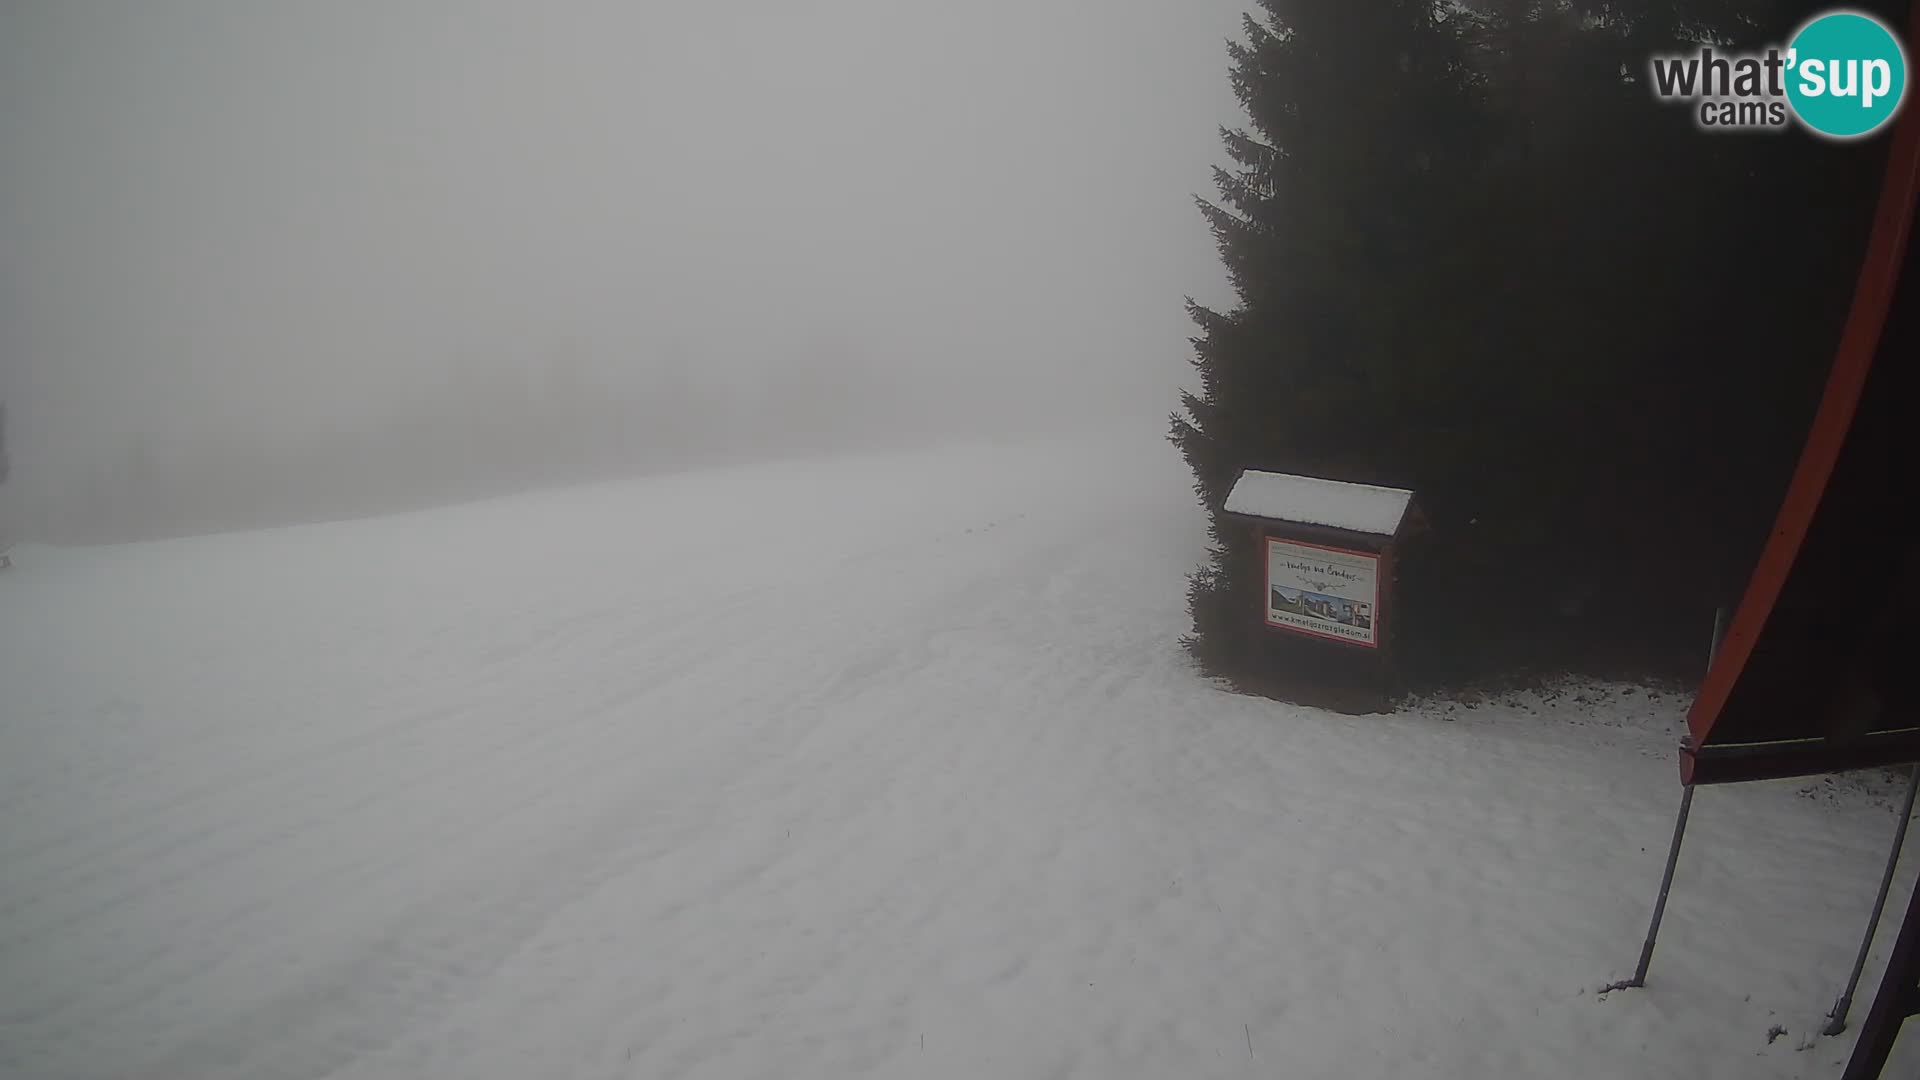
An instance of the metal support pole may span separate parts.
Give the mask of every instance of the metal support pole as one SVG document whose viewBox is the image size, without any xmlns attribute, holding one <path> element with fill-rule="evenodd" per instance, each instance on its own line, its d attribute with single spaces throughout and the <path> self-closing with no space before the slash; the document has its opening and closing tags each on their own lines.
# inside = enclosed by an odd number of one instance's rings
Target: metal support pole
<svg viewBox="0 0 1920 1080">
<path fill-rule="evenodd" d="M 1709 673 L 1717 656 L 1718 650 L 1724 635 L 1727 611 L 1725 607 L 1716 608 L 1712 636 L 1710 640 L 1709 653 L 1707 666 Z"/>
<path fill-rule="evenodd" d="M 1649 927 L 1633 978 L 1616 985 L 1620 988 L 1639 988 L 1644 986 L 1657 940 L 1689 817 L 1695 788 L 1689 784 L 1684 786 L 1681 804 L 1676 818 L 1674 831 Z M 1712 634 L 1709 645 L 1708 668 L 1710 672 L 1723 636 L 1726 617 L 1726 608 L 1716 608 Z"/>
<path fill-rule="evenodd" d="M 1837 1036 L 1846 1030 L 1847 1016 L 1886 902 L 1902 849 L 1909 822 L 1915 803 L 1916 791 L 1920 789 L 1920 762 L 1911 767 L 1905 797 L 1888 858 L 1861 944 L 1848 981 L 1829 1014 L 1829 1021 L 1822 1031 L 1823 1036 Z"/>
<path fill-rule="evenodd" d="M 1695 789 L 1691 784 L 1683 788 L 1683 796 L 1652 917 L 1634 976 L 1623 985 L 1629 988 L 1643 987 L 1650 965 L 1677 863 Z"/>
<path fill-rule="evenodd" d="M 1907 911 L 1890 953 L 1881 983 L 1862 1025 L 1842 1080 L 1872 1080 L 1883 1076 L 1884 1069 L 1907 1018 L 1920 1012 L 1920 889 L 1916 889 L 1908 904 Z"/>
</svg>

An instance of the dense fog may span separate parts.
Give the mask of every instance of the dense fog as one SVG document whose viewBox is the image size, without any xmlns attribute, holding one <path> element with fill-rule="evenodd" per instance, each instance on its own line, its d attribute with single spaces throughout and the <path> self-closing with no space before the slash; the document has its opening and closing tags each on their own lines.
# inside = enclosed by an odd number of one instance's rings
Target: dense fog
<svg viewBox="0 0 1920 1080">
<path fill-rule="evenodd" d="M 1189 354 L 1182 295 L 1222 296 L 1219 262 L 1190 197 L 1209 190 L 1220 125 L 1236 120 L 1223 51 L 1244 3 L 1108 0 L 632 2 L 121 0 L 109 3 L 19 3 L 0 8 L 0 379 L 15 471 L 0 496 L 0 534 L 62 542 L 115 540 L 365 512 L 640 469 L 1113 423 L 1160 428 Z"/>
</svg>

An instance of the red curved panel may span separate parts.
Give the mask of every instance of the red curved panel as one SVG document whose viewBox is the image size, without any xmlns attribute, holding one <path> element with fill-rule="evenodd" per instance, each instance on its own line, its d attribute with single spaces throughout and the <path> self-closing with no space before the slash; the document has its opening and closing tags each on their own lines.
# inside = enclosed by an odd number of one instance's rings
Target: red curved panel
<svg viewBox="0 0 1920 1080">
<path fill-rule="evenodd" d="M 1855 738 L 1843 744 L 1831 740 L 1834 713 L 1814 714 L 1803 699 L 1796 706 L 1810 714 L 1796 720 L 1774 719 L 1764 726 L 1766 738 L 1728 732 L 1722 722 L 1729 704 L 1756 675 L 1748 669 L 1798 566 L 1803 572 L 1808 536 L 1828 499 L 1835 470 L 1849 446 L 1864 393 L 1897 393 L 1909 403 L 1910 378 L 1895 385 L 1886 378 L 1870 381 L 1896 296 L 1913 287 L 1901 277 L 1911 241 L 1916 198 L 1920 193 L 1920 110 L 1909 103 L 1895 125 L 1879 202 L 1855 292 L 1821 402 L 1773 528 L 1688 716 L 1689 744 L 1680 757 L 1683 783 L 1712 782 L 1812 773 L 1920 757 L 1920 736 L 1880 740 L 1871 746 Z M 1703 760 L 1728 741 L 1746 743 L 1741 755 L 1706 766 Z M 1890 591 L 1901 591 L 1902 573 L 1912 576 L 1896 550 Z M 1920 34 L 1920 1 L 1913 5 L 1910 35 Z M 1803 679 L 1823 678 L 1811 656 Z M 1871 513 L 1857 498 L 1848 513 Z M 1889 437 L 1877 432 L 1876 453 Z M 1829 648 L 1818 662 L 1830 662 L 1834 654 Z M 1902 356 L 1900 367 L 1911 367 L 1912 359 Z M 1774 658 L 1794 654 L 1776 648 Z"/>
</svg>

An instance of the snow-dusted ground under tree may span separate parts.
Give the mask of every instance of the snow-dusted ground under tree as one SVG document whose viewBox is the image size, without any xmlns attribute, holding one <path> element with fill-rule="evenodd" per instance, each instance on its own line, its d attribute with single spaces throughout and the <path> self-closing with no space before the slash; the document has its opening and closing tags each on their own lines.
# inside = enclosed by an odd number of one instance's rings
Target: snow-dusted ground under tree
<svg viewBox="0 0 1920 1080">
<path fill-rule="evenodd" d="M 1650 987 L 1600 996 L 1634 961 L 1679 794 L 1672 750 L 1684 701 L 1614 686 L 1358 719 L 1225 694 L 1192 672 L 1179 652 L 1185 574 L 1204 548 L 1185 473 L 1163 446 L 976 447 L 737 468 L 555 491 L 388 518 L 87 550 L 22 549 L 0 583 L 0 1075 L 10 1078 L 1109 1077 L 1836 1076 L 1851 1041 L 1811 1035 L 1849 964 L 1893 822 L 1886 792 L 1865 785 L 1789 783 L 1702 791 Z M 1920 1068 L 1920 1036 L 1908 1037 L 1897 1070 Z"/>
</svg>

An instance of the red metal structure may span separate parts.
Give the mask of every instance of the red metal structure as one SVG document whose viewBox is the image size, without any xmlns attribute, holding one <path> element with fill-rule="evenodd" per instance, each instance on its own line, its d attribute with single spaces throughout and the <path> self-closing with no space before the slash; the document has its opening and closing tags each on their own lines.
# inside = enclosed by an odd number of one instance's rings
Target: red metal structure
<svg viewBox="0 0 1920 1080">
<path fill-rule="evenodd" d="M 1920 334 L 1920 278 L 1908 253 L 1920 174 L 1920 113 L 1908 109 L 1893 136 L 1882 198 L 1853 304 L 1822 402 L 1771 535 L 1688 718 L 1689 741 L 1680 758 L 1680 777 L 1689 784 L 1710 784 L 1920 761 L 1920 717 L 1893 706 L 1892 670 L 1914 654 L 1914 623 L 1907 615 L 1916 599 L 1916 545 L 1911 527 L 1920 477 L 1909 427 L 1920 412 L 1913 367 Z"/>
<path fill-rule="evenodd" d="M 1771 533 L 1690 710 L 1679 766 L 1685 790 L 1664 877 L 1636 975 L 1621 986 L 1644 983 L 1696 786 L 1816 774 L 1873 766 L 1914 765 L 1908 799 L 1853 974 L 1831 1013 L 1826 1035 L 1841 1032 L 1892 880 L 1920 776 L 1920 717 L 1901 678 L 1920 654 L 1920 531 L 1920 394 L 1920 257 L 1913 223 L 1920 194 L 1920 111 L 1909 105 L 1896 124 L 1868 249 L 1821 403 Z M 1920 1013 L 1920 890 L 1915 891 L 1844 1079 L 1867 1080 L 1880 1075 L 1906 1018 Z M 1910 41 L 1920 36 L 1920 0 L 1910 17 Z"/>
<path fill-rule="evenodd" d="M 1920 339 L 1920 258 L 1911 257 L 1916 194 L 1920 192 L 1920 112 L 1909 107 L 1896 124 L 1881 199 L 1854 299 L 1823 397 L 1773 530 L 1688 717 L 1690 738 L 1680 757 L 1683 783 L 1708 784 L 1818 773 L 1920 760 L 1920 716 L 1900 707 L 1891 682 L 1896 667 L 1915 654 L 1914 610 L 1920 574 L 1914 531 L 1918 458 L 1910 427 L 1920 415 L 1920 389 L 1913 370 Z"/>
</svg>

